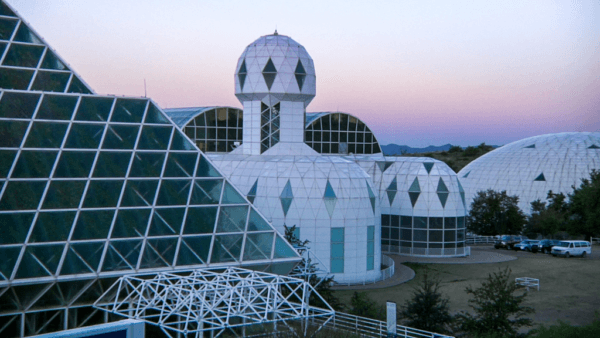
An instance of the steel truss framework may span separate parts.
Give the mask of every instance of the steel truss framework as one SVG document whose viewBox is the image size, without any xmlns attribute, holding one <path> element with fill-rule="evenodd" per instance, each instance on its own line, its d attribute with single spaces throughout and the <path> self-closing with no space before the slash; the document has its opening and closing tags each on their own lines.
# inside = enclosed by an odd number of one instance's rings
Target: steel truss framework
<svg viewBox="0 0 600 338">
<path fill-rule="evenodd" d="M 94 307 L 130 318 L 141 320 L 157 325 L 171 338 L 180 334 L 193 337 L 201 337 L 206 330 L 218 335 L 230 328 L 262 323 L 266 323 L 304 318 L 323 317 L 327 321 L 336 313 L 306 280 L 234 267 L 224 269 L 204 269 L 194 270 L 186 275 L 167 273 L 162 273 L 152 276 L 122 276 L 99 298 Z M 309 304 L 310 295 L 314 293 L 328 308 L 319 308 Z"/>
</svg>

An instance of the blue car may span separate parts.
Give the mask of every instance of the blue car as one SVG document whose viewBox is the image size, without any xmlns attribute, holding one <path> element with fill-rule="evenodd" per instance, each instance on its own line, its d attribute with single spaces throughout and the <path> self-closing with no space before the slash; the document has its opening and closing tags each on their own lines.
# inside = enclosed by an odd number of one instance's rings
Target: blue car
<svg viewBox="0 0 600 338">
<path fill-rule="evenodd" d="M 521 250 L 531 252 L 532 250 L 532 246 L 534 246 L 535 244 L 536 248 L 539 242 L 540 241 L 534 240 L 523 240 L 523 241 L 514 245 L 513 248 L 515 250 Z"/>
</svg>

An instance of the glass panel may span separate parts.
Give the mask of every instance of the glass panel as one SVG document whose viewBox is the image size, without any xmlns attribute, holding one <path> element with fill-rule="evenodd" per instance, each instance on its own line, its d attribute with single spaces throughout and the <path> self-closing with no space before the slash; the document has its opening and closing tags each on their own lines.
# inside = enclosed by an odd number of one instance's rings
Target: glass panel
<svg viewBox="0 0 600 338">
<path fill-rule="evenodd" d="M 171 239 L 148 239 L 144 252 L 141 259 L 140 268 L 150 268 L 168 266 L 173 265 L 174 256 L 177 245 L 177 238 Z"/>
<path fill-rule="evenodd" d="M 381 225 L 384 226 L 390 226 L 391 215 L 387 214 L 382 214 L 381 217 Z"/>
<path fill-rule="evenodd" d="M 41 68 L 47 69 L 60 70 L 69 70 L 49 48 L 46 52 L 45 56 L 43 62 L 42 60 Z"/>
<path fill-rule="evenodd" d="M 15 157 L 17 153 L 17 151 L 7 150 L 0 150 L 0 178 L 6 178 L 12 166 Z"/>
<path fill-rule="evenodd" d="M 452 230 L 448 231 L 444 231 L 444 241 L 447 242 L 452 242 L 456 241 L 456 231 Z"/>
<path fill-rule="evenodd" d="M 126 186 L 123 198 L 121 202 L 121 206 L 150 206 L 153 204 L 156 191 L 158 184 L 158 180 L 127 180 Z"/>
<path fill-rule="evenodd" d="M 0 200 L 0 210 L 22 210 L 37 209 L 43 192 L 46 185 L 46 181 L 40 182 L 41 181 L 29 182 L 11 181 L 7 183 L 2 200 Z"/>
<path fill-rule="evenodd" d="M 139 130 L 139 126 L 130 126 L 109 124 L 108 128 L 102 148 L 107 149 L 133 149 L 137 136 Z"/>
<path fill-rule="evenodd" d="M 258 213 L 254 208 L 251 208 L 250 212 L 249 223 L 248 221 L 247 231 L 257 231 L 270 230 L 272 229 L 269 225 Z M 297 228 L 295 228 L 299 231 L 301 229 Z"/>
<path fill-rule="evenodd" d="M 144 122 L 146 123 L 163 124 L 171 124 L 168 120 L 159 109 L 154 104 L 150 102 L 149 105 L 148 111 Z"/>
<path fill-rule="evenodd" d="M 15 28 L 18 21 L 14 20 L 0 19 L 0 40 L 10 40 L 14 31 L 14 27 Z M 0 15 L 5 15 L 3 9 L 8 8 L 6 7 L 5 6 L 3 2 L 1 5 L 0 3 Z"/>
<path fill-rule="evenodd" d="M 129 176 L 132 177 L 160 177 L 162 169 L 164 163 L 165 153 L 146 153 L 136 152 L 133 158 L 134 158 L 131 170 Z"/>
<path fill-rule="evenodd" d="M 344 271 L 344 262 L 343 258 L 339 258 L 341 259 L 331 259 L 331 273 L 343 273 Z"/>
<path fill-rule="evenodd" d="M 31 31 L 23 21 L 21 21 L 21 23 L 17 32 L 17 33 L 13 39 L 13 41 L 32 43 L 38 44 L 42 44 L 41 40 Z"/>
<path fill-rule="evenodd" d="M 104 242 L 89 242 L 87 243 L 77 243 L 71 244 L 60 272 L 61 275 L 94 272 L 97 270 L 104 247 Z"/>
<path fill-rule="evenodd" d="M 2 234 L 0 237 L 0 244 L 15 244 L 24 243 L 26 237 L 29 231 L 34 215 L 34 213 L 2 213 L 0 216 L 0 227 Z"/>
<path fill-rule="evenodd" d="M 187 205 L 188 195 L 192 180 L 162 180 L 158 197 L 157 205 Z"/>
<path fill-rule="evenodd" d="M 60 245 L 28 246 L 22 259 L 15 278 L 28 278 L 52 275 L 56 272 L 59 262 L 63 252 L 64 244 Z"/>
<path fill-rule="evenodd" d="M 402 240 L 411 241 L 412 239 L 412 230 L 408 229 L 401 229 L 400 238 Z"/>
<path fill-rule="evenodd" d="M 164 173 L 164 177 L 192 177 L 196 163 L 198 154 L 196 153 L 170 153 L 167 162 L 167 166 Z"/>
<path fill-rule="evenodd" d="M 58 148 L 61 146 L 68 124 L 66 123 L 56 123 L 34 122 L 25 143 L 25 147 L 34 148 Z"/>
<path fill-rule="evenodd" d="M 181 227 L 185 211 L 185 208 L 168 208 L 164 209 L 155 209 L 155 210 L 149 232 L 149 236 L 177 235 L 181 234 L 180 233 Z"/>
<path fill-rule="evenodd" d="M 38 71 L 32 86 L 32 90 L 48 91 L 53 92 L 64 92 L 67 84 L 71 75 L 70 73 L 47 72 L 43 71 Z"/>
<path fill-rule="evenodd" d="M 131 152 L 100 152 L 96 165 L 94 170 L 93 177 L 112 177 L 119 178 L 125 176 L 128 168 L 131 157 Z"/>
<path fill-rule="evenodd" d="M 7 53 L 6 53 L 3 65 L 23 67 L 36 68 L 38 64 L 44 48 L 43 46 L 36 46 L 17 44 L 11 44 L 11 45 Z"/>
<path fill-rule="evenodd" d="M 174 130 L 173 137 L 173 138 L 170 149 L 173 150 L 195 150 L 195 148 L 192 143 L 185 138 L 181 133 L 179 130 Z"/>
<path fill-rule="evenodd" d="M 444 225 L 445 229 L 455 229 L 456 227 L 456 217 L 447 217 L 445 218 L 444 219 Z"/>
<path fill-rule="evenodd" d="M 141 122 L 143 116 L 147 101 L 146 100 L 128 99 L 117 99 L 116 105 L 110 122 L 129 122 L 136 123 Z"/>
<path fill-rule="evenodd" d="M 168 145 L 171 135 L 172 127 L 143 126 L 143 128 L 137 148 L 140 149 L 164 150 L 168 149 Z"/>
<path fill-rule="evenodd" d="M 116 207 L 122 188 L 123 181 L 91 181 L 89 185 L 83 206 L 84 208 L 111 207 Z"/>
<path fill-rule="evenodd" d="M 21 247 L 0 247 L 0 257 L 3 257 L 0 261 L 0 279 L 10 279 L 15 264 L 20 254 Z M 0 304 L 2 304 L 2 308 L 6 310 L 7 308 L 6 303 L 0 300 Z"/>
<path fill-rule="evenodd" d="M 187 237 L 182 239 L 178 256 L 177 261 L 177 266 L 185 265 L 189 265 L 204 264 L 208 261 L 208 257 L 212 236 L 201 236 L 197 237 Z"/>
<path fill-rule="evenodd" d="M 399 238 L 399 229 L 397 228 L 390 228 L 391 232 L 390 237 L 392 239 L 398 240 Z"/>
<path fill-rule="evenodd" d="M 246 222 L 248 211 L 248 206 L 234 206 L 232 207 L 221 207 L 218 220 L 216 232 L 220 233 L 227 232 L 243 232 L 246 226 Z"/>
<path fill-rule="evenodd" d="M 223 180 L 194 180 L 194 186 L 190 202 L 191 206 L 192 205 L 218 204 L 220 198 L 223 182 Z"/>
<path fill-rule="evenodd" d="M 331 228 L 331 242 L 344 242 L 344 228 Z"/>
<path fill-rule="evenodd" d="M 27 90 L 32 77 L 33 77 L 34 71 L 32 70 L 17 69 L 5 68 L 0 68 L 0 88 L 7 89 Z"/>
<path fill-rule="evenodd" d="M 398 228 L 400 225 L 400 219 L 399 215 L 391 215 L 391 227 Z"/>
<path fill-rule="evenodd" d="M 60 177 L 62 178 L 71 177 L 75 178 L 80 177 L 88 177 L 91 168 L 96 155 L 96 152 L 84 152 L 62 151 L 60 158 L 54 173 L 54 177 Z"/>
<path fill-rule="evenodd" d="M 414 217 L 414 228 L 427 228 L 427 217 Z"/>
<path fill-rule="evenodd" d="M 43 209 L 55 209 L 78 208 L 81 200 L 86 183 L 86 181 L 78 181 L 71 180 L 67 181 L 51 181 L 50 186 L 47 192 L 43 205 Z"/>
<path fill-rule="evenodd" d="M 134 269 L 136 266 L 142 244 L 142 240 L 130 240 L 126 241 L 111 241 L 108 248 L 102 270 L 105 271 L 112 271 Z"/>
<path fill-rule="evenodd" d="M 223 235 L 215 236 L 215 240 L 213 246 L 211 257 L 211 263 L 217 263 L 232 262 L 239 261 L 241 250 L 242 243 L 243 239 L 243 234 L 237 235 Z"/>
<path fill-rule="evenodd" d="M 192 234 L 213 233 L 215 228 L 215 224 L 217 212 L 218 207 L 205 207 L 203 208 L 188 208 L 188 211 L 185 224 L 184 234 Z"/>
<path fill-rule="evenodd" d="M 40 97 L 40 94 L 21 93 L 3 92 L 2 99 L 0 102 L 0 117 L 13 118 L 31 118 L 33 115 Z"/>
<path fill-rule="evenodd" d="M 401 216 L 401 227 L 406 228 L 412 228 L 412 217 L 410 216 Z"/>
<path fill-rule="evenodd" d="M 74 73 L 71 80 L 71 83 L 68 90 L 69 93 L 77 93 L 88 94 L 92 94 L 92 93 Z"/>
<path fill-rule="evenodd" d="M 90 121 L 107 121 L 113 102 L 113 98 L 89 97 L 82 97 L 77 112 L 75 119 L 77 120 Z"/>
<path fill-rule="evenodd" d="M 117 217 L 111 234 L 111 238 L 140 237 L 145 236 L 151 209 L 125 209 L 117 211 Z"/>
<path fill-rule="evenodd" d="M 100 143 L 104 130 L 104 126 L 102 125 L 73 123 L 69 132 L 66 143 L 64 147 L 66 148 L 87 149 L 97 149 Z"/>
<path fill-rule="evenodd" d="M 270 259 L 273 243 L 273 239 L 274 233 L 260 233 L 256 234 L 248 234 L 246 237 L 246 243 L 245 243 L 243 259 L 244 261 L 253 260 Z"/>
<path fill-rule="evenodd" d="M 51 171 L 54 165 L 58 152 L 54 151 L 22 151 L 18 159 L 11 176 L 14 178 L 42 178 L 49 177 Z"/>
<path fill-rule="evenodd" d="M 458 229 L 466 227 L 465 226 L 465 217 L 457 217 L 457 227 Z"/>
<path fill-rule="evenodd" d="M 28 122 L 12 121 L 0 121 L 0 135 L 3 135 L 0 138 L 0 147 L 11 147 L 16 148 L 20 147 L 29 124 Z"/>
<path fill-rule="evenodd" d="M 427 240 L 427 230 L 414 230 L 414 241 L 419 241 L 426 242 Z"/>
<path fill-rule="evenodd" d="M 430 217 L 429 220 L 429 228 L 432 229 L 443 229 L 443 218 L 441 217 Z"/>
<path fill-rule="evenodd" d="M 199 162 L 197 170 L 196 177 L 221 177 L 221 176 L 210 163 L 206 160 L 205 156 L 202 155 Z"/>
<path fill-rule="evenodd" d="M 462 230 L 458 230 L 457 233 L 457 241 L 464 241 L 465 239 L 465 231 L 464 229 Z"/>
<path fill-rule="evenodd" d="M 298 257 L 298 255 L 289 245 L 285 240 L 278 236 L 276 238 L 273 259 L 281 258 L 285 258 Z"/>
<path fill-rule="evenodd" d="M 247 203 L 245 199 L 227 182 L 225 182 L 225 186 L 222 199 L 221 202 L 223 204 L 245 204 Z"/>
<path fill-rule="evenodd" d="M 30 243 L 41 242 L 66 241 L 69 235 L 76 212 L 41 212 L 38 216 L 33 230 L 28 242 Z"/>
<path fill-rule="evenodd" d="M 441 242 L 443 241 L 442 237 L 443 235 L 443 231 L 439 230 L 430 230 L 429 233 L 429 241 L 432 242 Z"/>
<path fill-rule="evenodd" d="M 102 210 L 100 211 L 82 211 L 80 212 L 72 238 L 74 240 L 99 239 L 106 239 L 114 216 L 115 210 Z"/>
</svg>

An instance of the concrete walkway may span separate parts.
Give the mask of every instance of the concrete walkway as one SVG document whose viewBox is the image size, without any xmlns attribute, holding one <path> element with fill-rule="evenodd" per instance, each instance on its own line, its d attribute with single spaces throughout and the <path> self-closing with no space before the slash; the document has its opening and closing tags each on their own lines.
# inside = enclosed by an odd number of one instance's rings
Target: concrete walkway
<svg viewBox="0 0 600 338">
<path fill-rule="evenodd" d="M 483 247 L 471 247 L 471 255 L 466 257 L 445 258 L 431 257 L 433 258 L 423 257 L 416 257 L 385 254 L 394 260 L 395 264 L 395 273 L 391 278 L 375 283 L 370 284 L 345 286 L 339 285 L 332 287 L 333 290 L 361 290 L 385 288 L 405 283 L 411 280 L 415 277 L 415 272 L 410 268 L 401 263 L 408 262 L 426 264 L 478 264 L 495 263 L 516 260 L 516 256 L 501 253 L 503 251 L 490 251 L 488 246 Z"/>
</svg>

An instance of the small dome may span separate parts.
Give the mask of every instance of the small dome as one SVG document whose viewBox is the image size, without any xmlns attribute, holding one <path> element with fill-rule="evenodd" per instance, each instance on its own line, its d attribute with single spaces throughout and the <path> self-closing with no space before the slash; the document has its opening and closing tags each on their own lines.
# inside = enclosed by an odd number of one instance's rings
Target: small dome
<svg viewBox="0 0 600 338">
<path fill-rule="evenodd" d="M 305 102 L 307 106 L 316 94 L 316 79 L 313 61 L 304 47 L 289 37 L 275 33 L 261 37 L 246 47 L 239 59 L 236 67 L 235 82 L 235 95 L 242 102 L 260 100 L 268 104 L 272 102 L 285 101 Z"/>
</svg>

